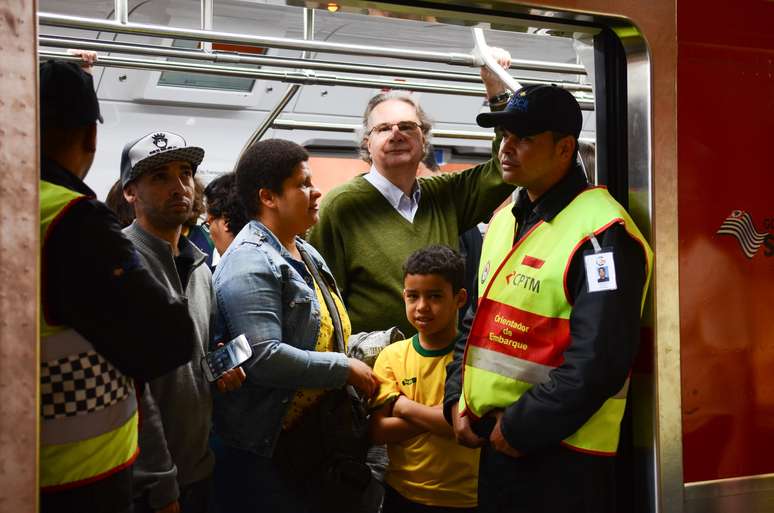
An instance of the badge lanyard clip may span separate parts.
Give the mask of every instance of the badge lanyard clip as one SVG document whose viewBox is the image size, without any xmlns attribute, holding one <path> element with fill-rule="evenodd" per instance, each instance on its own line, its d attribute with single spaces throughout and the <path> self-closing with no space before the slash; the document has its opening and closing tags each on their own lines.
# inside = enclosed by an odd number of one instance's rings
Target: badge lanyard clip
<svg viewBox="0 0 774 513">
<path fill-rule="evenodd" d="M 590 236 L 590 240 L 592 244 L 594 249 L 594 253 L 600 253 L 602 248 L 601 247 L 597 239 L 593 233 L 591 233 Z"/>
</svg>

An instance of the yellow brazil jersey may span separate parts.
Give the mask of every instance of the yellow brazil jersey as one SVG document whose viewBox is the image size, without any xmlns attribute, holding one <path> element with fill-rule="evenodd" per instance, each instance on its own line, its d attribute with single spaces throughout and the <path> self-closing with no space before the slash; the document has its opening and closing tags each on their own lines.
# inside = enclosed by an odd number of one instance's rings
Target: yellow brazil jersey
<svg viewBox="0 0 774 513">
<path fill-rule="evenodd" d="M 322 389 L 298 389 L 293 399 L 282 422 L 282 428 L 286 430 L 291 429 L 307 409 L 317 403 L 326 390 Z M 319 286 L 314 282 L 315 290 L 320 309 L 321 324 L 315 348 L 319 352 L 336 352 L 333 321 Z M 350 321 L 345 308 L 339 297 L 335 293 L 331 293 L 339 312 L 345 344 L 351 333 Z"/>
<path fill-rule="evenodd" d="M 427 432 L 399 443 L 388 444 L 389 464 L 385 481 L 403 496 L 413 502 L 430 506 L 451 507 L 475 507 L 477 503 L 477 490 L 479 450 L 462 447 L 452 438 L 447 438 Z M 427 406 L 434 406 L 442 404 L 444 394 L 445 368 L 453 356 L 453 343 L 444 349 L 432 350 L 423 349 L 416 334 L 413 338 L 391 344 L 381 352 L 374 366 L 374 371 L 382 381 L 380 389 L 372 404 L 378 406 L 395 399 L 401 394 L 414 401 Z"/>
</svg>

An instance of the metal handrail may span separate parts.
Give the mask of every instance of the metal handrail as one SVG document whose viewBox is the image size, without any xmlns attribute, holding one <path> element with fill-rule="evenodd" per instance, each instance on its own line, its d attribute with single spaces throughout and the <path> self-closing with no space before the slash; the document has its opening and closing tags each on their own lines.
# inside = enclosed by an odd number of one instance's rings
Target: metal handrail
<svg viewBox="0 0 774 513">
<path fill-rule="evenodd" d="M 480 66 L 485 66 L 500 79 L 503 83 L 511 92 L 515 92 L 523 86 L 513 78 L 504 68 L 499 65 L 491 54 L 489 47 L 486 42 L 482 29 L 474 27 L 472 31 L 475 43 L 475 47 L 473 53 L 479 61 Z"/>
<path fill-rule="evenodd" d="M 334 123 L 320 122 L 299 121 L 283 119 L 278 119 L 274 121 L 272 128 L 276 129 L 293 130 L 299 129 L 306 130 L 316 130 L 347 133 L 354 133 L 362 126 L 357 124 Z M 452 138 L 474 140 L 490 140 L 494 138 L 494 132 L 432 129 L 431 133 L 434 138 Z"/>
<path fill-rule="evenodd" d="M 240 162 L 242 156 L 247 149 L 262 138 L 265 133 L 269 130 L 276 119 L 290 101 L 297 93 L 302 86 L 298 84 L 292 84 L 288 88 L 273 109 L 268 113 L 266 117 L 250 136 L 240 152 L 237 162 Z M 314 37 L 314 9 L 304 8 L 304 36 L 306 40 L 312 40 Z M 308 52 L 304 51 L 301 57 L 304 59 L 309 56 Z"/>
<path fill-rule="evenodd" d="M 315 130 L 345 133 L 355 133 L 359 128 L 363 128 L 358 124 L 336 123 L 308 121 L 302 121 L 283 119 L 277 119 L 273 124 L 273 129 L 290 130 Z M 494 132 L 436 129 L 432 129 L 431 134 L 433 138 L 445 138 L 474 140 L 491 141 L 495 136 Z M 580 142 L 594 143 L 596 139 L 590 138 L 579 138 Z"/>
<path fill-rule="evenodd" d="M 242 64 L 323 71 L 373 75 L 387 75 L 397 77 L 426 79 L 481 84 L 480 74 L 384 66 L 343 63 L 329 61 L 311 60 L 270 56 L 256 56 L 230 52 L 213 52 L 209 53 L 196 49 L 187 49 L 134 43 L 93 40 L 63 36 L 40 35 L 39 46 L 63 48 L 76 48 L 97 51 L 201 60 L 219 63 Z M 515 77 L 517 81 L 523 85 L 551 83 L 571 91 L 592 92 L 592 87 L 587 84 Z"/>
<path fill-rule="evenodd" d="M 410 91 L 483 97 L 486 90 L 482 87 L 473 87 L 413 82 L 408 82 L 346 77 L 298 72 L 281 72 L 262 69 L 252 69 L 228 66 L 128 58 L 124 57 L 108 56 L 99 58 L 94 66 L 102 66 L 135 69 L 144 69 L 170 71 L 177 71 L 268 80 L 275 80 L 280 82 L 313 85 L 344 86 L 367 88 L 406 90 Z M 80 57 L 61 52 L 39 50 L 39 57 L 76 62 L 81 62 Z M 593 102 L 578 99 L 582 110 L 594 110 Z"/>
<path fill-rule="evenodd" d="M 214 13 L 214 9 L 213 0 L 201 0 L 201 29 L 209 31 L 213 29 Z M 202 42 L 202 48 L 204 52 L 212 52 L 212 42 Z"/>
<path fill-rule="evenodd" d="M 127 0 L 115 0 L 114 5 L 114 16 L 115 22 L 121 25 L 125 25 L 128 24 L 128 4 Z"/>
<path fill-rule="evenodd" d="M 475 67 L 479 66 L 477 57 L 471 54 L 459 53 L 449 53 L 338 43 L 323 41 L 312 41 L 234 33 L 170 27 L 149 24 L 129 23 L 124 24 L 108 20 L 70 16 L 41 12 L 37 15 L 41 26 L 48 26 L 170 38 L 249 45 L 296 50 L 402 59 Z M 513 59 L 512 68 L 568 74 L 587 74 L 582 65 Z"/>
</svg>

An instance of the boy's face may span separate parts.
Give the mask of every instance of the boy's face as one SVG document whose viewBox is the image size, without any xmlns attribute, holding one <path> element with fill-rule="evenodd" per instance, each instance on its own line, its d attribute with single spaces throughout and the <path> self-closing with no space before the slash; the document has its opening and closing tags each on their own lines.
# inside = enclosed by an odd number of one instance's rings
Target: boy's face
<svg viewBox="0 0 774 513">
<path fill-rule="evenodd" d="M 465 304 L 467 296 L 465 289 L 461 289 L 455 295 L 452 291 L 452 285 L 440 275 L 434 274 L 423 275 L 409 274 L 404 277 L 404 288 L 403 295 L 406 307 L 407 320 L 423 335 L 432 335 L 447 330 L 456 331 L 457 310 Z"/>
</svg>

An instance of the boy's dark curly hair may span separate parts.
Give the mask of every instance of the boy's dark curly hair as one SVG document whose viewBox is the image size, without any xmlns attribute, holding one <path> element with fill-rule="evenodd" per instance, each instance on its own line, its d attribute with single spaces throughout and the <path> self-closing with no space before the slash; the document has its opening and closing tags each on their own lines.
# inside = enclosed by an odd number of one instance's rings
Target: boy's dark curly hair
<svg viewBox="0 0 774 513">
<path fill-rule="evenodd" d="M 243 207 L 239 199 L 236 188 L 236 174 L 232 172 L 220 176 L 209 183 L 204 190 L 204 196 L 206 200 L 207 213 L 216 218 L 224 218 L 229 232 L 235 235 L 248 223 L 248 220 Z"/>
<path fill-rule="evenodd" d="M 257 192 L 261 189 L 268 189 L 278 194 L 282 194 L 282 184 L 294 171 L 299 164 L 309 159 L 309 155 L 303 147 L 291 141 L 279 139 L 266 139 L 258 142 L 249 147 L 241 157 L 235 169 L 238 195 L 247 215 L 251 219 L 257 217 L 261 209 L 260 203 Z"/>
<path fill-rule="evenodd" d="M 442 276 L 445 280 L 451 284 L 453 293 L 457 293 L 464 286 L 465 268 L 465 260 L 458 252 L 447 246 L 441 245 L 430 245 L 411 254 L 403 266 L 404 278 L 408 275 L 429 275 L 433 274 Z"/>
</svg>

